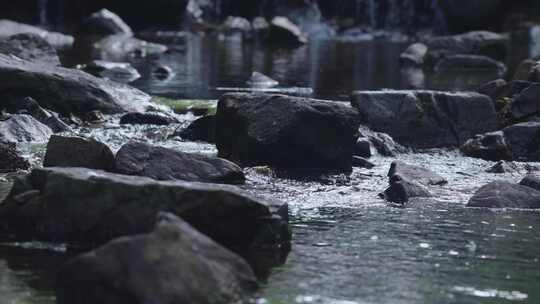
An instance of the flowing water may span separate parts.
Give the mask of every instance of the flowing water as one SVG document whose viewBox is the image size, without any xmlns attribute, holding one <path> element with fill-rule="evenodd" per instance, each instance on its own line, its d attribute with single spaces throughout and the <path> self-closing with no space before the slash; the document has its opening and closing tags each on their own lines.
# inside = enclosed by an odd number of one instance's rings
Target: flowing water
<svg viewBox="0 0 540 304">
<path fill-rule="evenodd" d="M 349 176 L 329 176 L 315 180 L 282 179 L 265 170 L 247 169 L 248 182 L 243 188 L 257 195 L 278 198 L 289 203 L 293 233 L 292 248 L 285 262 L 272 270 L 254 301 L 258 303 L 334 303 L 536 303 L 540 303 L 540 213 L 530 211 L 497 211 L 468 209 L 464 207 L 468 199 L 477 188 L 490 181 L 499 179 L 518 181 L 534 164 L 519 164 L 522 172 L 511 174 L 489 174 L 484 172 L 492 163 L 460 156 L 457 151 L 436 150 L 423 153 L 402 154 L 395 158 L 373 157 L 374 169 L 357 169 Z M 246 88 L 245 82 L 254 69 L 279 80 L 281 88 L 306 93 L 296 88 L 311 88 L 315 97 L 346 101 L 350 92 L 355 89 L 407 88 L 396 59 L 405 44 L 377 41 L 352 43 L 340 41 L 318 42 L 293 50 L 270 50 L 229 40 L 206 39 L 188 36 L 185 42 L 174 47 L 175 51 L 160 59 L 132 59 L 143 77 L 132 84 L 150 93 L 178 98 L 215 99 L 225 91 Z M 54 303 L 54 273 L 66 258 L 65 248 L 60 244 L 25 243 L 21 244 L 0 244 L 0 304 L 22 303 L 43 304 Z M 394 159 L 423 166 L 441 174 L 449 180 L 448 184 L 434 190 L 436 199 L 417 200 L 404 207 L 390 205 L 376 197 L 387 185 L 387 170 Z M 214 145 L 167 139 L 177 126 L 119 126 L 117 117 L 109 117 L 106 124 L 99 128 L 82 128 L 76 131 L 79 135 L 96 137 L 116 150 L 129 140 L 141 140 L 189 152 L 216 154 Z M 447 77 L 442 81 L 434 81 L 428 75 L 424 83 L 427 87 L 453 89 L 469 88 L 493 76 L 483 74 L 472 77 L 470 73 L 457 77 Z M 165 81 L 151 77 L 152 68 L 160 64 L 169 65 L 176 74 Z M 43 154 L 44 145 L 31 145 L 23 148 L 38 163 Z M 196 117 L 188 114 L 179 116 L 185 125 Z"/>
</svg>

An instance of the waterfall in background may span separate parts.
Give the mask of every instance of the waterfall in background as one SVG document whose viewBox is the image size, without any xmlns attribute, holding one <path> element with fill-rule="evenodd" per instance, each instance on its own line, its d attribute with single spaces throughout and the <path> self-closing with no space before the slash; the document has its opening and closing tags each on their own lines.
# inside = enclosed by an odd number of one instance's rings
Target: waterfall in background
<svg viewBox="0 0 540 304">
<path fill-rule="evenodd" d="M 37 0 L 38 14 L 38 21 L 40 25 L 47 25 L 47 20 L 48 22 L 47 15 L 48 15 L 47 10 L 48 0 Z"/>
</svg>

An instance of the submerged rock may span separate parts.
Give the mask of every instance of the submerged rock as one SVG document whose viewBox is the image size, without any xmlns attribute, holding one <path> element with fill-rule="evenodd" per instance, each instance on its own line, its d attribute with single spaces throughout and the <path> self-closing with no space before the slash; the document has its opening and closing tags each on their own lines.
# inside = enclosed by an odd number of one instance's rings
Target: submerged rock
<svg viewBox="0 0 540 304">
<path fill-rule="evenodd" d="M 496 130 L 498 126 L 496 113 L 491 99 L 487 96 L 471 92 L 456 93 L 431 91 L 389 91 L 359 91 L 353 93 L 352 104 L 359 111 L 362 123 L 376 131 L 387 133 L 399 143 L 408 146 L 416 148 L 454 147 L 459 146 L 474 135 Z"/>
<path fill-rule="evenodd" d="M 252 87 L 263 88 L 270 88 L 279 85 L 279 82 L 263 74 L 256 71 L 254 72 L 253 72 L 250 78 L 246 83 Z"/>
<path fill-rule="evenodd" d="M 50 32 L 40 28 L 33 26 L 29 25 L 8 20 L 2 19 L 0 22 L 0 39 L 9 37 L 14 35 L 21 34 L 34 34 L 41 37 L 57 50 L 65 50 L 71 48 L 74 41 L 74 37 L 55 32 Z"/>
<path fill-rule="evenodd" d="M 35 169 L 27 176 L 16 181 L 8 199 L 0 207 L 0 220 L 6 228 L 6 232 L 16 240 L 37 240 L 84 245 L 100 245 L 120 236 L 133 235 L 151 232 L 156 214 L 162 211 L 170 212 L 180 217 L 202 232 L 221 244 L 230 245 L 276 244 L 290 240 L 290 232 L 287 225 L 288 209 L 286 204 L 255 198 L 233 186 L 193 183 L 181 181 L 168 182 L 158 181 L 145 177 L 121 175 L 83 168 L 64 168 L 52 168 Z"/>
<path fill-rule="evenodd" d="M 118 152 L 116 156 L 116 171 L 122 174 L 144 176 L 159 180 L 180 180 L 200 182 L 219 183 L 228 183 L 232 184 L 243 183 L 245 179 L 242 169 L 235 164 L 224 159 L 194 154 L 186 153 L 174 150 L 142 143 L 131 142 L 123 146 Z"/>
<path fill-rule="evenodd" d="M 108 36 L 110 35 L 123 34 L 132 36 L 133 34 L 131 29 L 119 16 L 112 12 L 106 9 L 102 9 L 94 13 L 84 20 L 78 29 L 78 35 Z"/>
<path fill-rule="evenodd" d="M 270 44 L 280 45 L 284 45 L 297 46 L 307 43 L 308 39 L 298 26 L 285 17 L 277 16 L 272 19 L 268 32 L 265 38 L 265 41 Z"/>
<path fill-rule="evenodd" d="M 468 202 L 467 207 L 499 208 L 540 209 L 540 191 L 530 187 L 503 181 L 495 181 L 484 186 L 479 189 Z"/>
<path fill-rule="evenodd" d="M 0 54 L 0 98 L 17 98 L 31 96 L 37 100 L 41 106 L 67 116 L 72 113 L 81 115 L 91 111 L 97 110 L 107 113 L 119 113 L 128 111 L 141 112 L 149 106 L 150 96 L 132 87 L 125 85 L 97 78 L 81 71 L 26 61 Z"/>
<path fill-rule="evenodd" d="M 352 154 L 357 137 L 359 124 L 357 112 L 353 108 L 338 102 L 332 102 L 281 95 L 251 94 L 237 94 L 225 94 L 219 101 L 216 117 L 215 135 L 219 156 L 233 161 L 245 166 L 269 165 L 288 170 L 343 171 L 351 171 Z"/>
<path fill-rule="evenodd" d="M 128 113 L 122 116 L 120 120 L 120 124 L 143 125 L 168 125 L 173 123 L 177 123 L 178 121 L 172 117 L 164 114 L 158 113 L 141 113 L 136 112 L 132 113 Z"/>
<path fill-rule="evenodd" d="M 181 129 L 176 130 L 172 136 L 173 137 L 178 136 L 185 140 L 202 141 L 213 143 L 215 142 L 215 115 L 208 115 L 197 119 L 190 124 L 187 128 Z"/>
<path fill-rule="evenodd" d="M 147 303 L 149 298 L 154 303 L 181 303 L 220 304 L 235 303 L 243 299 L 248 294 L 256 290 L 258 283 L 250 267 L 242 258 L 222 247 L 196 230 L 188 224 L 170 213 L 161 213 L 152 232 L 141 235 L 116 239 L 100 248 L 72 259 L 61 268 L 56 291 L 58 304 L 109 303 L 127 303 L 140 304 Z"/>
<path fill-rule="evenodd" d="M 29 162 L 25 159 L 17 149 L 15 143 L 10 142 L 6 142 L 0 141 L 0 173 L 13 172 L 19 170 L 27 170 L 30 166 Z M 0 203 L 2 200 L 0 198 Z"/>
<path fill-rule="evenodd" d="M 109 171 L 114 168 L 114 154 L 107 145 L 93 139 L 89 139 L 78 137 L 70 137 L 53 135 L 48 142 L 46 152 L 43 163 L 43 167 L 79 167 L 104 170 Z"/>
<path fill-rule="evenodd" d="M 502 161 L 498 161 L 497 163 L 486 170 L 487 173 L 494 173 L 498 174 L 507 173 L 514 173 L 519 172 L 519 166 L 513 162 Z"/>
<path fill-rule="evenodd" d="M 44 38 L 35 34 L 26 33 L 10 36 L 9 38 L 0 41 L 0 53 L 8 55 L 13 55 L 25 60 L 58 66 L 61 65 L 57 52 Z"/>
<path fill-rule="evenodd" d="M 28 142 L 37 143 L 43 143 L 48 141 L 50 136 L 53 134 L 52 130 L 47 126 L 41 123 L 29 115 L 21 114 L 17 114 L 13 115 L 9 115 L 5 120 L 0 120 L 0 140 L 9 142 L 18 143 Z"/>
</svg>

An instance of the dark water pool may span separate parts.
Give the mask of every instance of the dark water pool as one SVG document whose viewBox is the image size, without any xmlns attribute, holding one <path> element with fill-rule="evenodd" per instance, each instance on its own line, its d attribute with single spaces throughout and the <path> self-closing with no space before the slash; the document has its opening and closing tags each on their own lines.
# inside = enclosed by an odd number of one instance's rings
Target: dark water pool
<svg viewBox="0 0 540 304">
<path fill-rule="evenodd" d="M 430 168 L 448 179 L 450 184 L 436 189 L 437 199 L 415 201 L 404 208 L 397 208 L 378 199 L 377 194 L 387 186 L 386 173 L 393 158 L 374 157 L 375 169 L 355 169 L 351 176 L 332 176 L 315 182 L 277 178 L 264 170 L 248 170 L 248 183 L 242 187 L 254 194 L 282 199 L 290 204 L 293 233 L 292 251 L 283 265 L 275 268 L 255 301 L 259 303 L 322 303 L 328 304 L 405 303 L 540 303 L 540 213 L 527 211 L 497 211 L 466 209 L 464 205 L 477 188 L 490 181 L 500 179 L 518 181 L 526 172 L 524 163 L 520 173 L 496 175 L 483 172 L 491 162 L 461 157 L 456 151 L 433 151 L 428 153 L 399 155 L 400 160 Z M 147 59 L 133 60 L 143 76 L 133 84 L 147 92 L 178 98 L 215 99 L 223 92 L 220 88 L 246 87 L 245 82 L 253 70 L 258 70 L 280 81 L 283 88 L 312 88 L 314 97 L 345 100 L 353 89 L 403 88 L 408 86 L 398 67 L 397 57 L 405 44 L 389 42 L 362 42 L 354 43 L 341 41 L 313 43 L 295 50 L 269 50 L 232 41 L 188 37 L 187 43 L 176 46 L 174 52 L 159 60 Z M 62 245 L 31 243 L 27 244 L 0 244 L 0 304 L 54 304 L 54 272 L 66 257 Z M 217 151 L 213 145 L 165 139 L 176 127 L 132 126 L 118 126 L 118 117 L 111 117 L 105 128 L 76 130 L 82 136 L 93 136 L 116 149 L 131 139 L 139 139 L 185 151 L 213 154 Z M 427 87 L 454 89 L 472 87 L 482 78 L 494 77 L 484 74 L 471 77 L 470 73 L 437 81 L 427 77 Z M 164 82 L 150 76 L 152 67 L 165 63 L 173 68 L 175 76 Z M 27 153 L 38 160 L 44 149 L 43 144 L 24 147 Z M 194 116 L 184 115 L 182 119 L 187 123 Z"/>
</svg>

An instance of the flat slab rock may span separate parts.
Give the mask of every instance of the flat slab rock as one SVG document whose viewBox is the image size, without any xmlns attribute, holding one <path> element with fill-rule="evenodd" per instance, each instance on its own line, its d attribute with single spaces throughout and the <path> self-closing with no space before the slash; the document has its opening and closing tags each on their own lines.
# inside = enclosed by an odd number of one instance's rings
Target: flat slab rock
<svg viewBox="0 0 540 304">
<path fill-rule="evenodd" d="M 97 169 L 109 171 L 114 168 L 115 156 L 108 146 L 96 140 L 78 137 L 70 137 L 53 135 L 50 139 L 47 145 L 46 152 L 43 163 L 43 167 L 80 167 L 92 169 Z"/>
<path fill-rule="evenodd" d="M 58 304 L 108 303 L 147 303 L 149 298 L 154 303 L 186 303 L 217 304 L 238 303 L 257 289 L 258 283 L 249 265 L 240 257 L 217 244 L 180 219 L 169 213 L 161 213 L 153 231 L 147 234 L 116 239 L 92 252 L 77 256 L 62 267 L 59 274 L 56 294 Z"/>
<path fill-rule="evenodd" d="M 115 165 L 115 171 L 121 174 L 144 176 L 159 180 L 179 180 L 199 182 L 240 184 L 245 182 L 245 177 L 242 168 L 235 164 L 225 159 L 194 154 L 187 153 L 162 147 L 148 145 L 144 143 L 131 142 L 121 147 L 116 156 Z"/>
<path fill-rule="evenodd" d="M 1 98 L 11 98 L 31 96 L 37 100 L 41 106 L 64 115 L 72 114 L 83 114 L 97 110 L 104 113 L 143 112 L 150 104 L 150 96 L 135 88 L 125 85 L 95 77 L 79 70 L 59 67 L 22 60 L 15 57 L 0 54 L 0 93 Z"/>
<path fill-rule="evenodd" d="M 474 135 L 497 130 L 497 115 L 492 101 L 488 96 L 471 92 L 464 92 L 456 93 L 433 91 L 413 91 L 387 90 L 385 91 L 358 91 L 353 93 L 352 104 L 359 112 L 362 124 L 366 125 L 375 131 L 389 134 L 395 140 L 402 145 L 419 148 L 458 147 Z"/>
<path fill-rule="evenodd" d="M 50 128 L 29 115 L 23 114 L 17 114 L 13 115 L 9 115 L 6 119 L 0 121 L 0 140 L 15 143 L 31 142 L 34 143 L 43 143 L 48 141 L 53 132 Z"/>
<path fill-rule="evenodd" d="M 121 236 L 132 235 L 151 232 L 156 216 L 159 212 L 170 212 L 180 217 L 202 232 L 221 244 L 249 245 L 259 242 L 274 244 L 290 240 L 290 234 L 287 223 L 288 219 L 288 209 L 286 204 L 254 197 L 233 186 L 184 182 L 180 181 L 168 182 L 158 181 L 144 177 L 122 175 L 83 168 L 56 168 L 33 169 L 30 174 L 17 180 L 14 185 L 9 197 L 0 207 L 0 231 L 18 241 L 27 240 L 37 240 L 77 244 L 88 246 L 99 245 Z"/>
<path fill-rule="evenodd" d="M 219 152 L 218 156 L 228 159 L 243 166 L 251 166 L 268 165 L 287 170 L 342 171 L 352 171 L 351 163 L 354 147 L 358 134 L 359 121 L 357 111 L 347 104 L 281 95 L 257 94 L 242 94 L 236 93 L 223 95 L 218 103 L 218 107 L 215 119 L 215 140 Z"/>
</svg>

